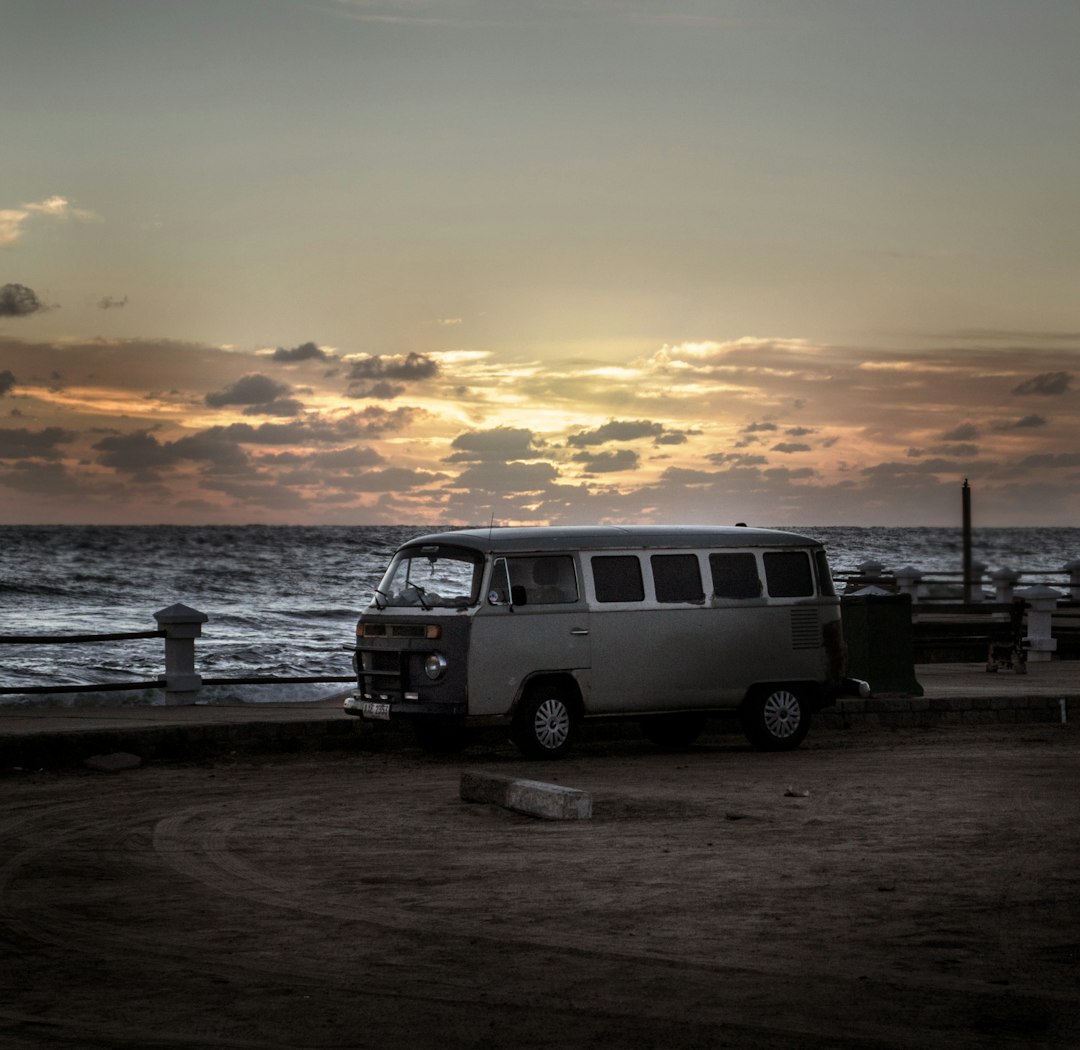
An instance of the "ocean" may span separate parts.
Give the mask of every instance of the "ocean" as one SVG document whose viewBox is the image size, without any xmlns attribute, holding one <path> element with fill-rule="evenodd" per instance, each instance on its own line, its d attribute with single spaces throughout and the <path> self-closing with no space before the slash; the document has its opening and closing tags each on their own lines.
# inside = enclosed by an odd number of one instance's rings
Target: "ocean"
<svg viewBox="0 0 1080 1050">
<path fill-rule="evenodd" d="M 180 602 L 209 616 L 196 647 L 197 671 L 206 678 L 263 676 L 302 677 L 349 675 L 356 617 L 368 602 L 394 549 L 409 537 L 439 530 L 437 526 L 354 526 L 301 527 L 256 525 L 243 527 L 117 526 L 0 526 L 0 635 L 15 636 L 135 632 L 155 629 L 154 612 Z M 0 688 L 156 680 L 163 671 L 163 641 L 148 639 L 72 645 L 0 644 Z M 911 564 L 927 572 L 960 572 L 963 536 L 958 528 L 784 527 L 822 540 L 838 577 L 855 572 L 864 561 L 877 561 L 892 570 Z M 1065 564 L 1080 557 L 1080 528 L 978 528 L 973 531 L 973 557 L 990 568 L 1016 568 L 1027 579 L 1061 572 Z M 333 683 L 295 684 L 213 686 L 203 692 L 211 702 L 321 699 L 347 686 Z M 0 703 L 77 703 L 81 705 L 162 702 L 159 691 L 69 693 L 48 699 L 20 694 L 0 695 Z"/>
</svg>

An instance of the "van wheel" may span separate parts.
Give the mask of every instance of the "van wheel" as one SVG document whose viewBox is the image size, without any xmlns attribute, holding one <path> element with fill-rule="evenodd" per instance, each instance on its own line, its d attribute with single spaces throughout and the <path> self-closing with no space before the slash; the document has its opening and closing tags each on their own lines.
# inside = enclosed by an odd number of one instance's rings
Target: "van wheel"
<svg viewBox="0 0 1080 1050">
<path fill-rule="evenodd" d="M 659 747 L 667 749 L 681 749 L 692 745 L 704 729 L 706 722 L 706 716 L 702 714 L 673 714 L 647 717 L 641 720 L 641 730 L 648 740 Z"/>
<path fill-rule="evenodd" d="M 795 749 L 802 742 L 810 728 L 811 716 L 805 697 L 797 690 L 784 686 L 776 686 L 757 691 L 746 700 L 740 710 L 740 719 L 744 733 L 753 747 L 763 750 L 776 751 Z"/>
<path fill-rule="evenodd" d="M 559 758 L 569 750 L 576 731 L 574 712 L 564 695 L 555 687 L 545 686 L 532 689 L 522 700 L 515 714 L 512 729 L 513 741 L 522 753 L 531 758 Z"/>
</svg>

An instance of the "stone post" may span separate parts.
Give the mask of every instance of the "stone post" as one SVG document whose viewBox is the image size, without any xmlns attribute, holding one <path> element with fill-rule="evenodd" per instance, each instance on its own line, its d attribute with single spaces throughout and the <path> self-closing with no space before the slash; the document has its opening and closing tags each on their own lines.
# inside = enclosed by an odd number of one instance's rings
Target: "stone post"
<svg viewBox="0 0 1080 1050">
<path fill-rule="evenodd" d="M 194 651 L 194 639 L 201 636 L 201 625 L 209 620 L 207 615 L 182 604 L 177 603 L 154 614 L 159 627 L 165 631 L 165 675 L 158 678 L 164 683 L 166 705 L 195 704 L 202 682 L 201 676 L 195 672 Z"/>
<path fill-rule="evenodd" d="M 904 594 L 909 594 L 914 602 L 917 597 L 918 587 L 923 575 L 920 570 L 912 566 L 906 566 L 895 570 L 894 574 L 897 582 L 898 592 Z"/>
<path fill-rule="evenodd" d="M 1075 601 L 1080 601 L 1080 558 L 1069 562 L 1064 567 L 1064 571 L 1068 572 L 1070 576 L 1070 598 Z"/>
<path fill-rule="evenodd" d="M 1018 571 L 1005 568 L 1001 568 L 991 573 L 991 579 L 994 583 L 995 589 L 995 602 L 1007 604 L 1012 602 L 1014 597 L 1014 588 L 1021 575 Z"/>
<path fill-rule="evenodd" d="M 1017 597 L 1023 598 L 1028 605 L 1028 628 L 1024 643 L 1028 651 L 1028 662 L 1045 662 L 1052 659 L 1052 654 L 1057 650 L 1057 640 L 1052 637 L 1052 616 L 1058 601 L 1063 596 L 1058 591 L 1043 585 L 1037 585 L 1017 592 Z"/>
<path fill-rule="evenodd" d="M 964 596 L 964 600 L 969 603 L 977 603 L 984 601 L 983 580 L 987 567 L 986 563 L 975 561 L 971 563 L 971 580 L 969 592 Z"/>
<path fill-rule="evenodd" d="M 880 586 L 883 577 L 884 567 L 882 563 L 874 560 L 869 560 L 858 564 L 857 569 L 859 573 L 858 585 L 863 587 L 868 586 Z"/>
</svg>

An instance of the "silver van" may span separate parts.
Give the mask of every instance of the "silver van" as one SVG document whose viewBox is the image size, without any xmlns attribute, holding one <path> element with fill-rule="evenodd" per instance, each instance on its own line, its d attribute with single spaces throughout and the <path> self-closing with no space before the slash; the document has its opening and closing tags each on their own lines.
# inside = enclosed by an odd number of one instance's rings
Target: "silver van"
<svg viewBox="0 0 1080 1050">
<path fill-rule="evenodd" d="M 471 728 L 506 726 L 520 750 L 530 757 L 558 757 L 567 751 L 583 721 L 635 718 L 652 741 L 664 746 L 687 746 L 699 735 L 709 714 L 738 712 L 746 736 L 755 747 L 779 751 L 797 747 L 809 729 L 812 714 L 844 692 L 867 688 L 846 678 L 840 609 L 823 546 L 811 538 L 780 531 L 741 527 L 588 526 L 467 529 L 414 538 L 398 549 L 356 629 L 355 665 L 358 688 L 345 702 L 345 712 L 371 721 L 411 719 L 421 745 L 444 752 L 464 746 Z"/>
</svg>

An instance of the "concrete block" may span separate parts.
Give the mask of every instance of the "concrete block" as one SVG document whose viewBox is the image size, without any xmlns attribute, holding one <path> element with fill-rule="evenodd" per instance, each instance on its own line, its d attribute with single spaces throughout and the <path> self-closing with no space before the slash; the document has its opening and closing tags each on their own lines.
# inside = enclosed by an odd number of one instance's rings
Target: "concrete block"
<svg viewBox="0 0 1080 1050">
<path fill-rule="evenodd" d="M 546 820 L 567 820 L 592 818 L 592 796 L 585 791 L 537 781 L 473 772 L 462 773 L 459 795 L 463 801 L 489 803 Z"/>
</svg>

